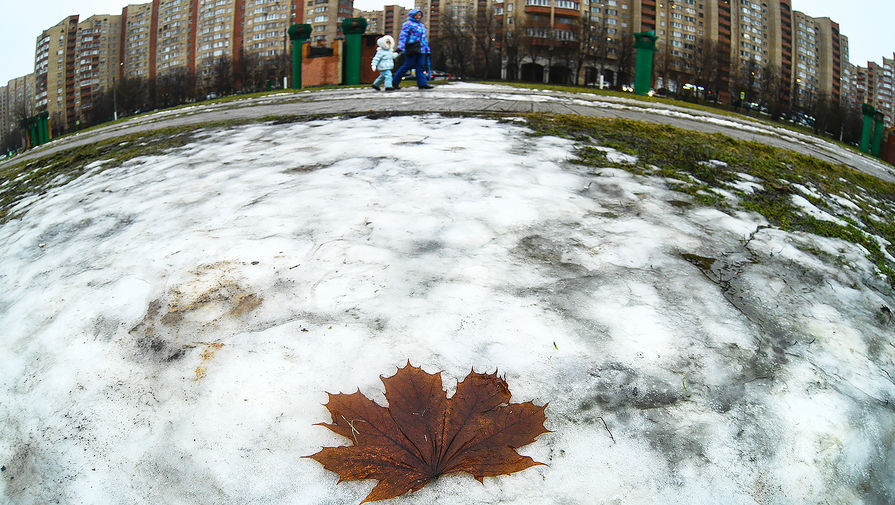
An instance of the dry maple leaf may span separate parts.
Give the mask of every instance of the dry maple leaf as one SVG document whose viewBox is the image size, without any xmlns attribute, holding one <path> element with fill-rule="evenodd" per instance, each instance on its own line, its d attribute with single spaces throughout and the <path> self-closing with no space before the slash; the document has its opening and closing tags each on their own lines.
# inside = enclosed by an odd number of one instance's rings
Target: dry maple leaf
<svg viewBox="0 0 895 505">
<path fill-rule="evenodd" d="M 484 477 L 507 474 L 542 464 L 517 453 L 516 449 L 533 442 L 538 435 L 549 431 L 544 428 L 546 406 L 536 406 L 532 402 L 508 404 L 511 396 L 506 382 L 495 374 L 482 374 L 472 371 L 457 387 L 454 395 L 448 399 L 443 388 L 440 373 L 429 374 L 408 364 L 389 379 L 382 377 L 389 406 L 383 408 L 360 393 L 329 395 L 327 406 L 333 420 L 332 424 L 318 423 L 353 441 L 353 446 L 327 447 L 310 457 L 340 476 L 339 482 L 347 480 L 376 479 L 380 481 L 361 503 L 391 498 L 420 489 L 429 481 L 443 474 L 462 471 L 470 473 L 481 482 Z"/>
</svg>

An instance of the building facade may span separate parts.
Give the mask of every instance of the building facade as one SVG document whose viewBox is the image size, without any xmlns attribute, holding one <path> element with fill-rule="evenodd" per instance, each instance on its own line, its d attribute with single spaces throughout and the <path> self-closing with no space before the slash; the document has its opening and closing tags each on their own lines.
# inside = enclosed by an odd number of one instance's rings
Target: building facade
<svg viewBox="0 0 895 505">
<path fill-rule="evenodd" d="M 354 12 L 353 5 L 353 0 L 307 0 L 304 21 L 312 26 L 311 41 L 318 45 L 325 45 L 337 39 L 343 38 L 341 23 L 346 18 L 352 17 Z"/>
<path fill-rule="evenodd" d="M 75 71 L 78 19 L 77 14 L 66 18 L 56 25 L 42 32 L 37 38 L 35 56 L 35 109 L 39 111 L 47 110 L 55 126 L 65 128 L 76 123 L 75 100 Z"/>
<path fill-rule="evenodd" d="M 74 85 L 74 100 L 76 121 L 84 121 L 92 108 L 94 101 L 103 91 L 113 89 L 120 78 L 121 15 L 100 15 L 90 17 L 78 23 L 75 50 Z"/>
<path fill-rule="evenodd" d="M 146 79 L 150 77 L 151 53 L 155 51 L 153 41 L 157 40 L 154 36 L 152 20 L 153 4 L 148 3 L 136 5 L 129 5 L 123 8 L 121 19 L 122 26 L 120 47 L 121 55 L 121 78 L 141 78 Z"/>
<path fill-rule="evenodd" d="M 7 81 L 7 85 L 0 88 L 0 137 L 5 137 L 8 133 L 18 131 L 20 121 L 26 117 L 34 116 L 34 98 L 35 84 L 34 73 Z"/>
<path fill-rule="evenodd" d="M 416 7 L 422 9 L 432 40 L 451 30 L 470 35 L 476 65 L 482 61 L 482 44 L 493 43 L 502 58 L 500 69 L 504 77 L 562 83 L 595 84 L 600 81 L 616 85 L 629 84 L 633 79 L 632 33 L 652 30 L 657 38 L 653 86 L 673 90 L 717 78 L 719 99 L 732 104 L 742 96 L 752 102 L 767 88 L 778 89 L 783 100 L 806 104 L 819 97 L 828 97 L 835 102 L 871 103 L 891 120 L 893 113 L 893 60 L 858 68 L 848 64 L 848 41 L 831 18 L 814 18 L 793 10 L 789 0 L 417 0 Z M 355 13 L 352 0 L 153 0 L 149 3 L 127 5 L 120 15 L 93 16 L 79 23 L 79 16 L 71 16 L 45 31 L 35 40 L 34 109 L 49 111 L 56 121 L 70 128 L 83 116 L 93 98 L 125 78 L 155 79 L 168 77 L 190 79 L 190 85 L 202 86 L 225 69 L 248 59 L 282 58 L 292 50 L 285 31 L 292 23 L 308 23 L 312 26 L 311 43 L 323 46 L 343 37 L 340 23 L 347 17 L 366 17 L 369 31 L 397 36 L 409 10 L 392 4 L 379 11 Z"/>
</svg>

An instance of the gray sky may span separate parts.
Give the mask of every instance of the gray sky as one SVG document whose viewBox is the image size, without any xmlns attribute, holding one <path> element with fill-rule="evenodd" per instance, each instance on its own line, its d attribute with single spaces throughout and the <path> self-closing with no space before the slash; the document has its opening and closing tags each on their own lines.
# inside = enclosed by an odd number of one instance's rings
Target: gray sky
<svg viewBox="0 0 895 505">
<path fill-rule="evenodd" d="M 82 19 L 98 14 L 120 14 L 122 8 L 129 3 L 146 3 L 138 0 L 38 0 L 0 0 L 0 62 L 0 85 L 5 85 L 9 80 L 32 72 L 36 37 L 45 29 L 55 25 L 68 15 L 79 14 Z M 853 0 L 846 2 L 839 0 L 793 0 L 793 8 L 815 17 L 827 16 L 839 23 L 841 33 L 849 37 L 851 62 L 864 66 L 868 60 L 881 62 L 882 56 L 891 57 L 895 48 L 895 39 L 886 36 L 895 17 L 895 3 L 891 0 Z M 413 0 L 355 0 L 355 7 L 367 10 L 380 9 L 385 3 L 403 5 L 409 7 L 413 5 Z"/>
</svg>

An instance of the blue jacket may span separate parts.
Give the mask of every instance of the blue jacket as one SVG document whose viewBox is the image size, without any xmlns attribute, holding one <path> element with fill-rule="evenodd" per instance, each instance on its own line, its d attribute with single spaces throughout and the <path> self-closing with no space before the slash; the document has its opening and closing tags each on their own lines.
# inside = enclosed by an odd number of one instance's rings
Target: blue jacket
<svg viewBox="0 0 895 505">
<path fill-rule="evenodd" d="M 425 25 L 421 22 L 413 19 L 414 15 L 422 11 L 419 9 L 412 9 L 408 15 L 409 19 L 403 24 L 399 38 L 397 49 L 402 52 L 405 50 L 405 45 L 410 42 L 420 41 L 421 53 L 426 54 L 431 52 L 427 38 L 427 31 Z"/>
<path fill-rule="evenodd" d="M 375 70 L 383 71 L 386 70 L 390 70 L 394 68 L 394 59 L 399 55 L 390 49 L 384 49 L 380 47 L 377 51 L 371 62 L 371 66 Z"/>
</svg>

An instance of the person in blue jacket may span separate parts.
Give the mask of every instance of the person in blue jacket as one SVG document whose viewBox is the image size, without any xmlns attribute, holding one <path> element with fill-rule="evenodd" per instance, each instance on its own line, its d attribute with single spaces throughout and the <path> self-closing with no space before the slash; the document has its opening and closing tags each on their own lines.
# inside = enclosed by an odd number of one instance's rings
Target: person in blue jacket
<svg viewBox="0 0 895 505">
<path fill-rule="evenodd" d="M 400 33 L 397 47 L 398 51 L 404 54 L 404 61 L 393 77 L 393 88 L 398 89 L 404 75 L 412 68 L 416 70 L 416 81 L 419 89 L 432 89 L 432 86 L 428 85 L 426 77 L 427 62 L 431 52 L 427 38 L 427 31 L 425 26 L 422 22 L 422 10 L 414 8 L 409 12 L 408 19 L 403 25 Z"/>
</svg>

